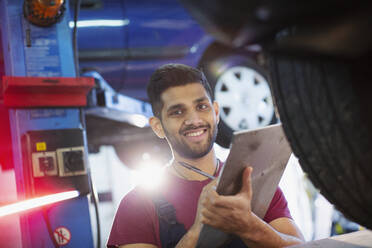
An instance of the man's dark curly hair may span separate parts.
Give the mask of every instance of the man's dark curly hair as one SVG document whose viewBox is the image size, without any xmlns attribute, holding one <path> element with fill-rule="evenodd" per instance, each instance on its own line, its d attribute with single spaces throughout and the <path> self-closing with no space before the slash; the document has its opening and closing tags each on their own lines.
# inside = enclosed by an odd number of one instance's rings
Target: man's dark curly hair
<svg viewBox="0 0 372 248">
<path fill-rule="evenodd" d="M 211 88 L 203 72 L 199 70 L 189 66 L 181 64 L 165 64 L 157 69 L 152 75 L 149 83 L 147 86 L 147 94 L 153 111 L 153 115 L 161 119 L 161 111 L 164 104 L 161 98 L 161 94 L 169 88 L 179 86 L 183 86 L 192 83 L 200 83 L 205 89 L 210 98 L 213 99 L 213 96 Z"/>
</svg>

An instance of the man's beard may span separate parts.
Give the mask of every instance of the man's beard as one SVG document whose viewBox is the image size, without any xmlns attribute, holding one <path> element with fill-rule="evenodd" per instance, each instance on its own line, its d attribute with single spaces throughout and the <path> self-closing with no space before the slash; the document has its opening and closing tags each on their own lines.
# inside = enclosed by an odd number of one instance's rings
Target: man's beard
<svg viewBox="0 0 372 248">
<path fill-rule="evenodd" d="M 200 158 L 204 156 L 210 152 L 216 139 L 217 133 L 217 129 L 215 124 L 212 128 L 209 124 L 205 126 L 207 128 L 208 138 L 207 142 L 197 147 L 192 147 L 187 143 L 184 140 L 178 139 L 173 135 L 172 135 L 163 127 L 164 130 L 167 138 L 167 140 L 174 151 L 176 152 L 181 156 L 185 158 L 195 159 Z M 191 130 L 195 129 L 200 127 L 189 127 L 185 129 Z M 180 137 L 181 136 L 183 132 L 179 132 Z"/>
</svg>

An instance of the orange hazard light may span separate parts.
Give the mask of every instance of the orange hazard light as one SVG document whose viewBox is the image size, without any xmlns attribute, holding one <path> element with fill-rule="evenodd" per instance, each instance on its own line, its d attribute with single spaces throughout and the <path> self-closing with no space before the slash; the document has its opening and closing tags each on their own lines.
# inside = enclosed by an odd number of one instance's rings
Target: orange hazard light
<svg viewBox="0 0 372 248">
<path fill-rule="evenodd" d="M 24 14 L 27 20 L 36 25 L 41 26 L 49 26 L 57 22 L 63 14 L 65 9 L 64 4 L 65 0 L 25 0 L 24 5 Z"/>
</svg>

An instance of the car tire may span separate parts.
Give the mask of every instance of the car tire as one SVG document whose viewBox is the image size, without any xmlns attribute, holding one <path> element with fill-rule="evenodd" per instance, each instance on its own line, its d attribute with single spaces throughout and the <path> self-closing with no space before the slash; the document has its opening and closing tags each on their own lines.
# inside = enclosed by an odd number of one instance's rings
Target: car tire
<svg viewBox="0 0 372 248">
<path fill-rule="evenodd" d="M 259 128 L 276 122 L 275 112 L 268 81 L 267 73 L 248 55 L 242 55 L 235 53 L 231 53 L 222 55 L 209 60 L 202 68 L 212 88 L 215 100 L 219 103 L 220 111 L 220 121 L 218 127 L 218 133 L 216 142 L 223 147 L 228 148 L 230 145 L 233 132 L 238 130 Z"/>
<path fill-rule="evenodd" d="M 323 195 L 351 220 L 355 221 L 368 228 L 372 228 L 372 199 L 371 195 L 372 187 L 372 115 L 370 99 L 372 72 L 362 60 L 346 61 L 320 57 L 315 58 L 292 56 L 272 53 L 269 59 L 269 64 L 273 94 L 286 135 L 303 169 L 308 175 L 310 179 Z"/>
</svg>

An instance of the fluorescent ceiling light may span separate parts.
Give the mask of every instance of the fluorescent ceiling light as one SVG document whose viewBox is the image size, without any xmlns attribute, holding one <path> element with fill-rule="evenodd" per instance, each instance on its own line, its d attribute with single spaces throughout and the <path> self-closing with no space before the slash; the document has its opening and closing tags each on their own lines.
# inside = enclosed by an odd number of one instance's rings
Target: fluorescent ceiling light
<svg viewBox="0 0 372 248">
<path fill-rule="evenodd" d="M 77 23 L 77 27 L 118 27 L 128 25 L 130 21 L 128 19 L 120 20 L 105 20 L 99 19 L 101 20 L 86 20 L 78 21 Z M 72 21 L 69 22 L 69 27 L 72 28 L 74 27 L 74 22 Z"/>
</svg>

